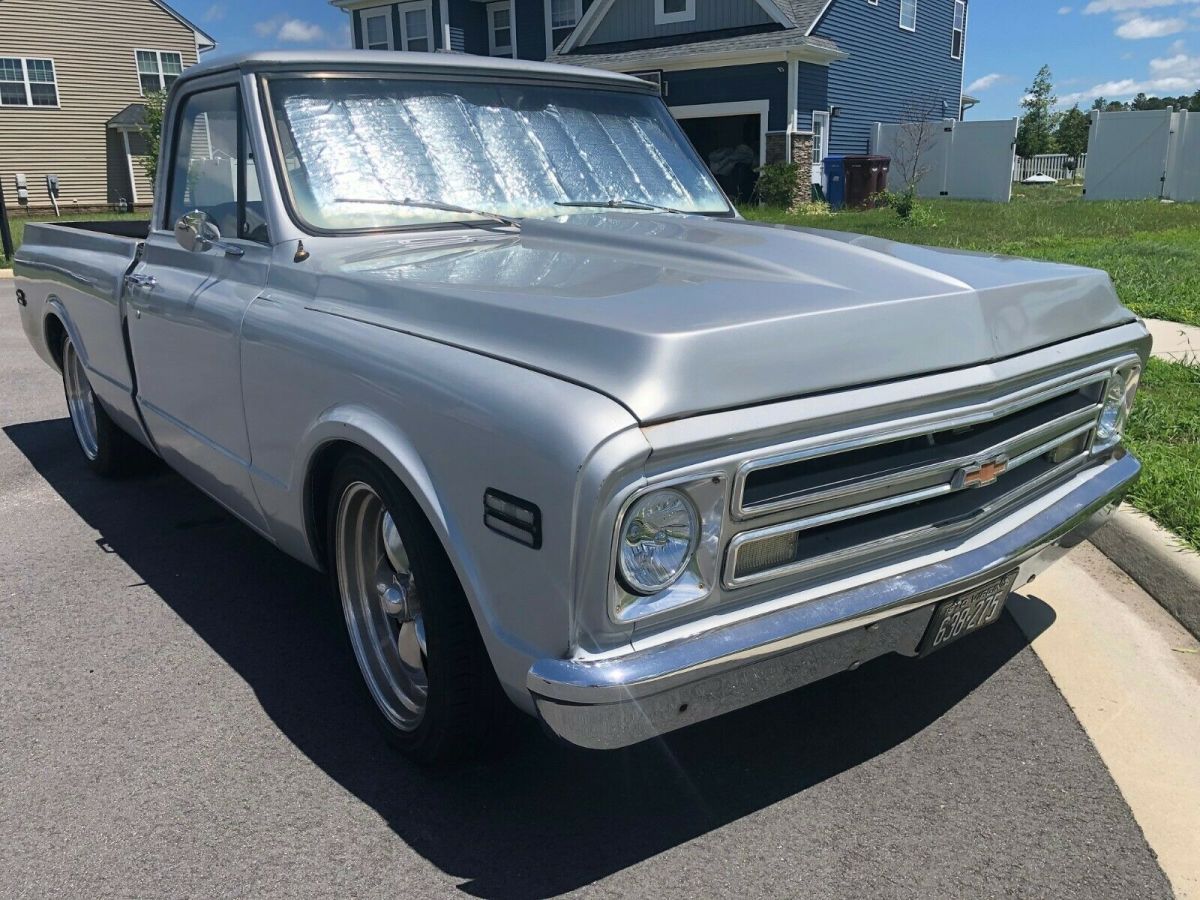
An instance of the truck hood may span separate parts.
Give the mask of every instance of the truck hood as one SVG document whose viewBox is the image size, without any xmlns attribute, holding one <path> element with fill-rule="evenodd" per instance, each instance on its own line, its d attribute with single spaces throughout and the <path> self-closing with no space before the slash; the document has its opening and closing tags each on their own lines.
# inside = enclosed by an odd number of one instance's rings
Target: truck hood
<svg viewBox="0 0 1200 900">
<path fill-rule="evenodd" d="M 1120 305 L 1106 273 L 1069 266 L 916 246 L 850 234 L 690 216 L 622 212 L 526 222 L 519 233 L 456 230 L 417 238 L 385 237 L 329 240 L 314 254 L 305 274 L 315 278 L 313 309 L 463 347 L 588 386 L 615 399 L 645 423 L 983 363 L 1133 320 L 1134 316 Z"/>
</svg>

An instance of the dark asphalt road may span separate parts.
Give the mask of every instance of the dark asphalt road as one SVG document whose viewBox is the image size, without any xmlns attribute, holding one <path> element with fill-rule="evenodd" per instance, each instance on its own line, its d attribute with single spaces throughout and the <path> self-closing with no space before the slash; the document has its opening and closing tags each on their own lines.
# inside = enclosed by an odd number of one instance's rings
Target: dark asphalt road
<svg viewBox="0 0 1200 900">
<path fill-rule="evenodd" d="M 389 752 L 377 735 L 324 580 L 281 555 L 167 470 L 112 483 L 90 477 L 79 460 L 55 376 L 33 356 L 6 306 L 0 331 L 0 896 L 424 896 L 539 897 L 574 891 L 610 896 L 961 897 L 1149 898 L 1171 896 L 1165 879 L 1103 763 L 1010 618 L 924 662 L 890 659 L 654 743 L 609 755 L 551 745 L 531 722 L 519 726 L 507 752 L 468 769 L 429 775 Z"/>
</svg>

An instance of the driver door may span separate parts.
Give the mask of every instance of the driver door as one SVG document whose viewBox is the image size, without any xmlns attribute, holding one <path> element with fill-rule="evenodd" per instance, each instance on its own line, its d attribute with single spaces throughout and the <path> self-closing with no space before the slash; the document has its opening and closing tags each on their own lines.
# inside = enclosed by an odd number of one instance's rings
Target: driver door
<svg viewBox="0 0 1200 900">
<path fill-rule="evenodd" d="M 145 246 L 142 260 L 126 279 L 129 335 L 137 378 L 138 402 L 153 440 L 168 463 L 256 529 L 267 530 L 249 478 L 250 452 L 243 407 L 240 358 L 241 323 L 246 310 L 266 284 L 271 254 L 247 134 L 239 87 L 232 85 L 196 90 L 181 99 L 171 141 L 165 141 L 161 165 L 168 166 L 167 196 Z M 220 232 L 220 242 L 208 249 L 185 250 L 175 238 L 174 225 L 185 213 L 199 210 Z"/>
</svg>

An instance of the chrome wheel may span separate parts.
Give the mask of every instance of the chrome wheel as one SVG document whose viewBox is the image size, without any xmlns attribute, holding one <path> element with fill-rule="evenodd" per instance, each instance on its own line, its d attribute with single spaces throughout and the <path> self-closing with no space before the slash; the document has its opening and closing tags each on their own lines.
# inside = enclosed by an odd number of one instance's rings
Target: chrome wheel
<svg viewBox="0 0 1200 900">
<path fill-rule="evenodd" d="M 95 397 L 82 362 L 72 342 L 68 340 L 64 344 L 63 360 L 64 382 L 69 413 L 77 438 L 86 457 L 90 460 L 96 460 L 99 450 Z"/>
<path fill-rule="evenodd" d="M 335 549 L 338 584 L 353 650 L 372 696 L 389 721 L 405 732 L 416 729 L 424 716 L 428 694 L 425 633 L 417 587 L 410 566 L 408 554 L 394 521 L 375 489 L 360 480 L 348 485 L 339 500 L 335 528 Z"/>
</svg>

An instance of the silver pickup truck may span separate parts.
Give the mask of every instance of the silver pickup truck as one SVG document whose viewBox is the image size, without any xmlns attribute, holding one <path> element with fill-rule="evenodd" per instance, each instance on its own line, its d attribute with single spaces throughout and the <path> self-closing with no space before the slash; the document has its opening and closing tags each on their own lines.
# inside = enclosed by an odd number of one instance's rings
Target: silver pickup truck
<svg viewBox="0 0 1200 900">
<path fill-rule="evenodd" d="M 489 741 L 507 698 L 566 741 L 594 749 L 626 746 L 859 665 L 882 654 L 925 655 L 996 620 L 1010 591 L 1099 524 L 1140 472 L 1120 441 L 1150 339 L 1101 271 L 898 244 L 849 234 L 748 224 L 731 207 L 649 83 L 613 73 L 440 54 L 260 54 L 197 66 L 176 82 L 170 100 L 151 221 L 30 226 L 15 266 L 22 324 L 36 352 L 63 375 L 68 410 L 87 464 L 106 475 L 150 450 L 287 554 L 329 572 L 345 613 L 350 644 L 386 732 L 399 748 L 423 761 L 466 753 Z"/>
</svg>

